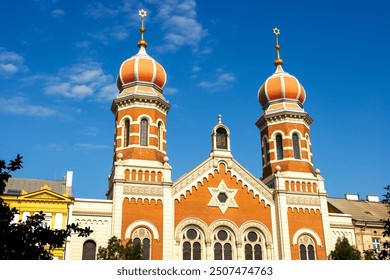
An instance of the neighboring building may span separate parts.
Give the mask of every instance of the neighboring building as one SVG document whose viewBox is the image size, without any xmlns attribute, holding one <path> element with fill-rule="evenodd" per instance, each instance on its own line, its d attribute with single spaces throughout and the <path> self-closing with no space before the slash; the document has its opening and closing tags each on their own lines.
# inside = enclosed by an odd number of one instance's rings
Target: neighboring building
<svg viewBox="0 0 390 280">
<path fill-rule="evenodd" d="M 112 202 L 111 200 L 87 199 L 76 199 L 70 213 L 72 222 L 79 224 L 80 227 L 90 227 L 93 231 L 88 238 L 82 238 L 72 234 L 66 249 L 66 259 L 85 260 L 96 259 L 97 251 L 99 246 L 106 247 L 108 240 L 111 236 Z"/>
<path fill-rule="evenodd" d="M 29 216 L 41 211 L 45 214 L 45 220 L 42 222 L 44 226 L 48 226 L 54 229 L 65 229 L 67 224 L 69 223 L 68 214 L 73 204 L 72 179 L 73 173 L 69 171 L 63 180 L 49 180 L 27 179 L 10 178 L 7 183 L 4 193 L 2 197 L 4 201 L 9 204 L 11 208 L 15 208 L 18 210 L 19 214 L 15 216 L 14 221 L 24 220 Z M 64 259 L 64 248 L 53 250 L 53 255 L 55 259 Z"/>
<path fill-rule="evenodd" d="M 347 237 L 352 245 L 356 246 L 357 249 L 362 252 L 366 250 L 373 250 L 378 253 L 380 252 L 382 243 L 389 238 L 383 238 L 383 222 L 380 221 L 389 217 L 387 206 L 379 202 L 379 197 L 370 195 L 364 200 L 360 200 L 358 195 L 347 194 L 345 199 L 343 198 L 328 198 L 329 210 L 330 216 L 338 215 L 341 216 L 348 216 L 350 226 L 348 232 L 345 225 L 344 230 L 337 230 L 335 226 L 332 230 L 333 234 L 333 242 L 335 243 L 338 237 Z M 352 230 L 353 234 L 351 237 L 351 231 Z"/>
</svg>

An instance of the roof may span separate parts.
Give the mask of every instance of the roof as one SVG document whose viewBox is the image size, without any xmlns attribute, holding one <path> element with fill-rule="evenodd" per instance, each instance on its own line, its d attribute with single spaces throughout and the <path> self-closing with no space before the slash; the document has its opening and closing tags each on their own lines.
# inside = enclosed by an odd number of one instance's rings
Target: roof
<svg viewBox="0 0 390 280">
<path fill-rule="evenodd" d="M 50 188 L 50 190 L 58 194 L 63 195 L 67 192 L 69 197 L 73 197 L 72 187 L 66 187 L 66 180 L 55 180 L 37 179 L 15 178 L 10 178 L 7 183 L 5 188 L 4 195 L 20 195 L 22 190 L 26 191 L 28 193 L 39 191 L 44 185 L 48 185 Z"/>
<path fill-rule="evenodd" d="M 380 202 L 374 202 L 363 200 L 349 200 L 342 198 L 328 198 L 328 205 L 329 213 L 337 213 L 350 214 L 353 220 L 373 221 L 373 222 L 389 218 L 389 214 L 386 205 Z"/>
</svg>

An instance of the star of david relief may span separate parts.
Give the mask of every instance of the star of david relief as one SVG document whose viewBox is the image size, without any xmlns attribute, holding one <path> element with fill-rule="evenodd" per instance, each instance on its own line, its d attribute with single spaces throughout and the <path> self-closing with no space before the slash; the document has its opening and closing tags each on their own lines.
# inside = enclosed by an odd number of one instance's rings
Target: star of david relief
<svg viewBox="0 0 390 280">
<path fill-rule="evenodd" d="M 208 206 L 220 207 L 219 208 L 223 215 L 224 214 L 228 208 L 238 208 L 238 205 L 234 199 L 235 196 L 238 190 L 228 188 L 223 180 L 219 183 L 218 187 L 207 187 L 211 194 L 213 196 L 208 204 Z"/>
</svg>

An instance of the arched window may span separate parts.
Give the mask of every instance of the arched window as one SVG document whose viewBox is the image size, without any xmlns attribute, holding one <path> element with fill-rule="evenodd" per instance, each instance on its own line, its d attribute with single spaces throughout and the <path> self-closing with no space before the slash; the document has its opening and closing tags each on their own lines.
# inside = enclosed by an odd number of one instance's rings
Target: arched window
<svg viewBox="0 0 390 280">
<path fill-rule="evenodd" d="M 148 120 L 145 118 L 143 118 L 140 123 L 140 145 L 143 146 L 148 146 L 148 142 L 149 126 Z"/>
<path fill-rule="evenodd" d="M 315 244 L 314 240 L 309 236 L 308 235 L 304 235 L 300 237 L 298 241 L 299 246 L 300 258 L 302 260 L 314 260 L 316 259 Z"/>
<path fill-rule="evenodd" d="M 220 127 L 216 129 L 216 148 L 221 149 L 227 149 L 227 132 L 224 128 Z"/>
<path fill-rule="evenodd" d="M 262 145 L 263 143 L 263 151 L 265 164 L 268 164 L 270 160 L 269 155 L 268 142 L 266 138 L 263 138 Z"/>
<path fill-rule="evenodd" d="M 96 258 L 96 243 L 92 240 L 88 240 L 84 242 L 83 247 L 82 260 L 95 260 Z"/>
<path fill-rule="evenodd" d="M 129 146 L 130 140 L 130 123 L 129 119 L 126 119 L 124 123 L 124 147 L 125 147 Z"/>
<path fill-rule="evenodd" d="M 232 250 L 233 238 L 231 234 L 231 233 L 226 230 L 222 229 L 219 229 L 214 235 L 214 259 L 217 260 L 232 260 L 233 258 L 233 248 Z"/>
<path fill-rule="evenodd" d="M 163 127 L 162 122 L 159 122 L 158 125 L 158 149 L 161 150 L 163 149 Z"/>
<path fill-rule="evenodd" d="M 295 159 L 299 159 L 301 158 L 300 153 L 300 149 L 299 138 L 297 134 L 298 133 L 294 133 L 292 136 L 293 151 L 294 157 Z"/>
<path fill-rule="evenodd" d="M 183 260 L 201 260 L 202 258 L 202 249 L 203 239 L 204 241 L 203 236 L 200 231 L 194 228 L 189 228 L 183 232 L 182 239 L 183 237 Z"/>
<path fill-rule="evenodd" d="M 283 159 L 283 141 L 282 136 L 281 134 L 277 134 L 276 137 L 276 141 L 277 155 L 277 159 L 279 160 Z"/>
<path fill-rule="evenodd" d="M 259 233 L 253 230 L 250 231 L 245 234 L 244 242 L 246 243 L 244 247 L 245 253 L 245 260 L 262 260 L 263 258 L 263 253 L 261 243 L 261 237 Z"/>
<path fill-rule="evenodd" d="M 149 231 L 145 228 L 139 228 L 134 231 L 133 236 L 133 246 L 139 244 L 141 245 L 142 253 L 142 259 L 146 260 L 150 260 L 151 254 L 151 235 Z"/>
</svg>

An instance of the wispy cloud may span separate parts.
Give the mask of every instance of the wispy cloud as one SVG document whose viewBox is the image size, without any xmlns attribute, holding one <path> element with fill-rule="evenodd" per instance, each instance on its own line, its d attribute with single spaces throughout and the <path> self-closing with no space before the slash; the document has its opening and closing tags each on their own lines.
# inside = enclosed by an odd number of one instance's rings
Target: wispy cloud
<svg viewBox="0 0 390 280">
<path fill-rule="evenodd" d="M 53 96 L 60 96 L 68 98 L 81 100 L 89 97 L 99 101 L 104 100 L 111 100 L 116 95 L 117 91 L 114 78 L 109 74 L 105 74 L 100 64 L 96 62 L 90 62 L 86 63 L 80 63 L 61 69 L 55 79 L 49 79 L 44 87 L 44 93 Z"/>
<path fill-rule="evenodd" d="M 26 65 L 24 64 L 24 60 L 23 56 L 12 51 L 8 51 L 4 48 L 0 47 L 0 76 L 7 77 L 8 77 L 18 72 L 26 72 L 28 69 Z"/>
<path fill-rule="evenodd" d="M 65 15 L 65 11 L 61 9 L 55 9 L 51 11 L 51 15 L 54 17 L 60 17 Z"/>
<path fill-rule="evenodd" d="M 12 97 L 14 98 L 6 99 L 4 98 L 0 98 L 0 112 L 6 113 L 9 114 L 25 115 L 32 116 L 45 117 L 53 115 L 56 111 L 52 109 L 47 107 L 38 105 L 30 104 L 26 98 L 22 97 Z"/>
<path fill-rule="evenodd" d="M 167 87 L 165 87 L 164 90 L 164 95 L 173 95 L 177 94 L 177 88 Z"/>
<path fill-rule="evenodd" d="M 37 150 L 51 151 L 64 152 L 77 151 L 96 150 L 100 150 L 111 149 L 113 148 L 107 145 L 106 145 L 87 143 L 76 143 L 72 144 L 66 143 L 48 143 L 43 145 L 39 144 L 40 145 L 36 145 L 33 147 Z"/>
<path fill-rule="evenodd" d="M 128 36 L 128 31 L 125 26 L 121 25 L 117 25 L 112 27 L 108 27 L 100 31 L 92 33 L 89 33 L 88 36 L 99 41 L 104 44 L 109 44 L 111 40 L 114 40 L 121 41 L 127 38 Z"/>
<path fill-rule="evenodd" d="M 98 3 L 91 4 L 89 5 L 84 13 L 87 16 L 91 17 L 95 19 L 99 19 L 107 17 L 113 17 L 117 15 L 118 15 L 119 11 L 118 10 L 114 8 L 110 8 L 106 6 L 102 3 L 100 2 L 96 2 Z"/>
<path fill-rule="evenodd" d="M 215 91 L 229 87 L 233 83 L 236 81 L 236 76 L 231 72 L 223 72 L 225 71 L 218 69 L 214 81 L 203 81 L 199 83 L 199 87 L 206 89 L 210 91 Z"/>
<path fill-rule="evenodd" d="M 203 28 L 201 23 L 197 21 L 196 6 L 196 2 L 193 0 L 167 0 L 163 1 L 157 0 L 149 0 L 146 2 L 156 4 L 158 12 L 156 19 L 162 23 L 162 28 L 165 33 L 164 38 L 164 45 L 160 46 L 159 51 L 175 51 L 184 46 L 190 46 L 194 52 L 199 52 L 201 40 L 206 36 L 207 30 Z"/>
</svg>

